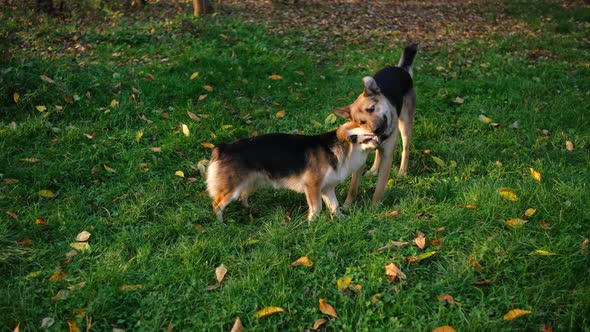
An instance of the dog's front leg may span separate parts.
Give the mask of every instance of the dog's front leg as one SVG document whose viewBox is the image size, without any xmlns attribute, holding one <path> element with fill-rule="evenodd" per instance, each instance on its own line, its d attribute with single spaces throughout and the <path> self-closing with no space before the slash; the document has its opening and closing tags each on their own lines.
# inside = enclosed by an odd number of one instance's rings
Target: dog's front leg
<svg viewBox="0 0 590 332">
<path fill-rule="evenodd" d="M 362 175 L 363 169 L 364 171 L 364 166 L 361 166 L 357 171 L 353 172 L 349 189 L 346 199 L 343 205 L 343 210 L 348 210 L 352 204 L 356 196 L 358 191 L 359 181 Z"/>
<path fill-rule="evenodd" d="M 321 195 L 321 191 L 319 185 L 315 184 L 307 185 L 305 189 L 306 200 L 307 200 L 309 210 L 307 219 L 311 221 L 316 218 L 321 211 L 322 207 Z"/>
<path fill-rule="evenodd" d="M 337 218 L 343 218 L 344 216 L 340 210 L 339 209 L 339 204 L 335 193 L 335 189 L 336 188 L 332 187 L 324 190 L 322 194 L 322 198 L 324 202 L 330 211 L 331 215 L 336 217 Z"/>
<path fill-rule="evenodd" d="M 374 206 L 382 200 L 390 173 L 393 161 L 393 156 L 394 152 L 397 142 L 397 138 L 399 133 L 398 130 L 395 130 L 388 140 L 380 147 L 379 152 L 381 157 L 379 166 L 378 175 L 375 192 L 372 201 L 372 205 Z"/>
<path fill-rule="evenodd" d="M 373 175 L 377 174 L 381 160 L 381 155 L 379 152 L 379 150 L 375 150 L 375 158 L 372 166 L 368 172 L 366 173 Z"/>
</svg>

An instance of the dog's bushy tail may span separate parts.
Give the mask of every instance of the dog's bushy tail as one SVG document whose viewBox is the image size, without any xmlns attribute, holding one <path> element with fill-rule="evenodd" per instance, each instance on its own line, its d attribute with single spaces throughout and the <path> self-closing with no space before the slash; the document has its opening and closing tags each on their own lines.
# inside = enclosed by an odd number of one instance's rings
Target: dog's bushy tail
<svg viewBox="0 0 590 332">
<path fill-rule="evenodd" d="M 412 75 L 412 65 L 415 57 L 418 51 L 418 44 L 413 44 L 406 46 L 400 59 L 398 66 L 402 68 Z"/>
</svg>

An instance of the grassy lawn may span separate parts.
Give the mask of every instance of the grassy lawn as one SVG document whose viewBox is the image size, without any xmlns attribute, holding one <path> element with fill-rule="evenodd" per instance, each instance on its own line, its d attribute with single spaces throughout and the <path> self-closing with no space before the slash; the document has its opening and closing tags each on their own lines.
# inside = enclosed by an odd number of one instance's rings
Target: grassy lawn
<svg viewBox="0 0 590 332">
<path fill-rule="evenodd" d="M 584 240 L 590 238 L 590 152 L 590 8 L 529 1 L 480 7 L 482 16 L 504 15 L 520 25 L 511 33 L 499 33 L 447 42 L 425 42 L 413 67 L 418 103 L 408 177 L 392 179 L 381 206 L 369 207 L 376 177 L 363 177 L 358 199 L 345 220 L 332 220 L 326 211 L 313 223 L 305 219 L 307 206 L 303 195 L 285 191 L 261 190 L 251 197 L 249 210 L 234 203 L 225 211 L 225 225 L 215 220 L 198 163 L 209 158 L 211 144 L 272 132 L 320 133 L 338 126 L 327 118 L 331 109 L 351 103 L 361 91 L 361 78 L 397 61 L 405 43 L 342 41 L 328 47 L 308 42 L 313 36 L 295 28 L 278 35 L 267 26 L 245 22 L 222 11 L 218 15 L 196 19 L 185 13 L 143 15 L 136 20 L 115 12 L 90 20 L 44 18 L 6 9 L 0 18 L 2 54 L 0 67 L 0 330 L 11 331 L 19 322 L 21 331 L 39 331 L 44 317 L 50 331 L 73 329 L 145 331 L 229 331 L 239 316 L 246 330 L 307 330 L 320 318 L 329 319 L 320 330 L 390 331 L 395 330 L 429 331 L 448 324 L 458 331 L 590 330 L 590 257 Z M 394 262 L 408 277 L 389 281 L 384 267 Z M 87 249 L 71 249 L 78 233 L 90 231 Z M 284 312 L 258 318 L 254 313 L 268 306 L 282 307 Z M 319 311 L 320 298 L 330 304 L 338 315 L 337 319 Z M 502 317 L 512 309 L 529 310 L 528 314 L 510 321 Z M 426 235 L 426 247 L 421 249 L 413 243 L 419 231 Z M 309 257 L 314 266 L 291 266 L 301 256 Z M 223 264 L 228 272 L 217 285 L 216 268 Z M 351 285 L 339 291 L 336 282 L 350 276 Z M 347 183 L 336 190 L 342 204 Z M 391 241 L 410 242 L 406 247 L 393 246 Z M 440 301 L 442 295 L 450 295 L 454 300 Z"/>
</svg>

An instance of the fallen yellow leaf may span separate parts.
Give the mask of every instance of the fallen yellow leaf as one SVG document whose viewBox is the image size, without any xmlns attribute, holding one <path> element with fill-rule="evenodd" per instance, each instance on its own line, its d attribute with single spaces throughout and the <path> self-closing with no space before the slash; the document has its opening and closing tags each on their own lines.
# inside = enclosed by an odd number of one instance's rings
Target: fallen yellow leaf
<svg viewBox="0 0 590 332">
<path fill-rule="evenodd" d="M 307 256 L 303 256 L 290 264 L 293 266 L 298 266 L 302 265 L 308 267 L 314 266 L 312 265 L 314 264 Z"/>
<path fill-rule="evenodd" d="M 513 219 L 506 220 L 505 223 L 508 226 L 514 228 L 518 228 L 523 227 L 523 225 L 528 221 L 518 218 L 511 218 Z"/>
<path fill-rule="evenodd" d="M 179 170 L 175 172 L 175 175 L 179 177 L 183 177 L 181 178 L 185 177 L 185 175 L 183 171 Z"/>
<path fill-rule="evenodd" d="M 111 99 L 110 106 L 112 108 L 114 108 L 118 106 L 119 105 L 119 101 L 115 99 L 113 99 L 112 101 Z"/>
<path fill-rule="evenodd" d="M 432 160 L 439 166 L 441 167 L 445 167 L 446 165 L 446 164 L 441 158 L 434 156 L 431 155 Z"/>
<path fill-rule="evenodd" d="M 511 201 L 517 201 L 518 199 L 518 197 L 515 192 L 514 189 L 506 187 L 502 187 L 498 189 L 499 195 L 504 198 Z"/>
<path fill-rule="evenodd" d="M 547 256 L 558 255 L 555 253 L 544 250 L 541 250 L 539 249 L 534 251 L 530 253 L 528 254 L 530 255 L 534 255 Z"/>
<path fill-rule="evenodd" d="M 260 318 L 268 316 L 273 314 L 283 312 L 284 314 L 285 310 L 283 308 L 279 307 L 267 306 L 269 307 L 264 307 L 264 308 L 257 311 L 254 315 L 255 318 Z"/>
<path fill-rule="evenodd" d="M 143 285 L 139 284 L 131 285 L 124 284 L 126 285 L 121 285 L 119 288 L 119 290 L 124 291 L 135 291 L 139 289 L 143 288 Z"/>
<path fill-rule="evenodd" d="M 13 95 L 13 99 L 15 103 L 18 103 L 20 99 L 20 94 L 18 92 L 14 92 Z"/>
<path fill-rule="evenodd" d="M 20 161 L 32 163 L 36 163 L 40 161 L 40 159 L 36 158 L 32 158 L 28 157 L 30 158 L 22 158 L 18 160 Z"/>
<path fill-rule="evenodd" d="M 530 208 L 526 210 L 524 214 L 525 214 L 525 216 L 529 217 L 533 216 L 536 212 L 536 209 L 532 208 Z"/>
<path fill-rule="evenodd" d="M 284 118 L 286 114 L 286 111 L 285 110 L 281 110 L 277 112 L 276 115 L 277 118 Z"/>
<path fill-rule="evenodd" d="M 338 318 L 338 316 L 334 308 L 323 299 L 320 298 L 319 301 L 319 307 L 321 312 L 325 314 L 333 317 Z"/>
<path fill-rule="evenodd" d="M 199 76 L 199 72 L 193 72 L 190 77 L 190 80 L 192 80 Z"/>
<path fill-rule="evenodd" d="M 574 149 L 574 146 L 572 142 L 568 140 L 567 142 L 566 140 L 566 150 L 571 151 L 575 150 Z"/>
<path fill-rule="evenodd" d="M 430 257 L 438 253 L 437 251 L 429 251 L 431 252 L 426 252 L 419 255 L 418 254 L 418 259 L 421 261 Z"/>
<path fill-rule="evenodd" d="M 76 242 L 74 243 L 70 243 L 70 247 L 71 247 L 77 250 L 82 251 L 90 249 L 90 245 L 86 242 Z"/>
<path fill-rule="evenodd" d="M 443 294 L 445 295 L 441 295 L 437 296 L 437 299 L 442 302 L 446 302 L 448 304 L 454 304 L 455 302 L 453 296 L 452 296 L 448 294 Z"/>
<path fill-rule="evenodd" d="M 116 170 L 110 167 L 105 164 L 103 164 L 104 169 L 108 172 L 113 173 L 117 172 L 116 171 Z"/>
<path fill-rule="evenodd" d="M 51 198 L 55 197 L 55 195 L 53 191 L 45 189 L 44 189 L 38 192 L 39 195 L 46 198 Z"/>
<path fill-rule="evenodd" d="M 341 291 L 348 288 L 350 285 L 353 277 L 347 276 L 344 277 L 340 278 L 337 281 L 337 290 L 340 291 Z"/>
<path fill-rule="evenodd" d="M 485 115 L 484 114 L 480 114 L 479 116 L 479 120 L 482 122 L 487 123 L 491 123 L 493 120 Z"/>
<path fill-rule="evenodd" d="M 136 133 L 135 141 L 138 143 L 139 143 L 143 135 L 143 130 L 142 132 L 141 130 Z"/>
<path fill-rule="evenodd" d="M 588 250 L 589 245 L 589 241 L 590 240 L 586 239 L 582 242 L 581 246 L 581 250 L 583 255 L 588 255 L 589 249 Z"/>
<path fill-rule="evenodd" d="M 272 75 L 271 75 L 268 77 L 272 80 L 281 80 L 284 78 L 280 75 L 274 74 Z"/>
<path fill-rule="evenodd" d="M 529 310 L 515 309 L 513 309 L 511 310 L 503 316 L 503 319 L 506 320 L 513 320 L 524 315 L 533 313 Z"/>
<path fill-rule="evenodd" d="M 209 85 L 206 85 L 202 87 L 207 91 L 211 92 L 213 91 L 213 87 Z"/>
<path fill-rule="evenodd" d="M 541 182 L 541 173 L 532 168 L 530 168 L 531 175 L 533 176 L 534 180 L 535 180 L 539 182 Z"/>
<path fill-rule="evenodd" d="M 206 148 L 212 149 L 215 148 L 215 145 L 211 143 L 207 142 L 204 142 L 200 144 L 202 145 L 202 146 Z"/>
</svg>

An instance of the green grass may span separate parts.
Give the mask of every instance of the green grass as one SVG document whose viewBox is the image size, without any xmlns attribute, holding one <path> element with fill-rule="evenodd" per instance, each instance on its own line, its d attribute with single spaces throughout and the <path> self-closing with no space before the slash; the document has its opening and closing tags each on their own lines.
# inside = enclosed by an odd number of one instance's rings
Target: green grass
<svg viewBox="0 0 590 332">
<path fill-rule="evenodd" d="M 266 34 L 264 27 L 248 25 L 220 16 L 196 20 L 181 14 L 169 20 L 146 20 L 114 27 L 87 26 L 77 33 L 75 25 L 46 20 L 21 28 L 28 17 L 5 14 L 2 36 L 11 48 L 0 63 L 0 325 L 4 329 L 38 330 L 44 316 L 56 319 L 50 330 L 67 330 L 67 320 L 74 320 L 83 329 L 89 324 L 73 311 L 82 308 L 96 330 L 162 330 L 173 324 L 175 330 L 229 330 L 238 315 L 248 330 L 305 330 L 321 317 L 319 297 L 331 304 L 340 316 L 325 324 L 332 330 L 429 330 L 448 324 L 461 331 L 538 330 L 545 324 L 559 330 L 588 330 L 590 326 L 590 257 L 581 252 L 581 243 L 589 237 L 590 119 L 588 115 L 590 76 L 587 39 L 588 9 L 567 9 L 549 4 L 536 4 L 506 3 L 505 12 L 541 29 L 537 36 L 497 36 L 421 49 L 414 68 L 419 104 L 408 176 L 390 186 L 381 205 L 373 209 L 369 205 L 376 178 L 364 177 L 358 199 L 345 220 L 331 220 L 325 210 L 316 222 L 305 221 L 306 203 L 301 195 L 284 191 L 261 190 L 251 198 L 252 209 L 245 210 L 236 204 L 227 208 L 225 226 L 215 220 L 196 164 L 211 152 L 199 143 L 230 141 L 257 133 L 302 131 L 312 134 L 332 129 L 324 121 L 330 110 L 353 101 L 360 91 L 361 77 L 398 60 L 403 45 L 342 45 L 334 52 L 303 48 L 304 42 L 297 32 L 281 37 Z M 412 241 L 418 229 L 431 241 L 440 226 L 442 247 L 428 244 L 424 252 L 414 246 L 379 253 L 377 249 L 394 240 Z M 68 265 L 60 265 L 79 231 L 91 231 L 90 250 L 78 253 Z M 406 280 L 388 283 L 383 267 L 393 261 L 408 275 Z M 522 216 L 527 207 L 538 209 L 521 230 L 504 225 L 504 220 Z M 363 291 L 337 292 L 336 280 L 348 275 Z M 257 319 L 252 315 L 265 306 L 279 306 L 290 312 Z M 217 290 L 204 290 L 215 282 L 215 268 L 224 263 L 228 275 Z M 404 262 L 402 258 L 437 249 L 439 253 L 417 264 Z M 504 321 L 501 316 L 515 307 L 533 312 L 514 321 Z M 514 188 L 519 201 L 508 201 L 497 194 L 500 187 Z M 51 300 L 61 290 L 81 282 L 86 285 L 69 292 L 64 300 Z M 290 263 L 305 255 L 315 263 L 312 267 L 292 267 Z M 89 50 L 77 56 L 64 49 L 81 41 Z M 445 305 L 436 299 L 441 294 L 450 294 L 461 304 Z M 482 112 L 501 125 L 497 130 L 477 119 Z M 537 248 L 554 252 L 554 256 L 529 256 Z M 48 281 L 58 269 L 67 274 L 63 280 Z M 542 173 L 541 183 L 531 178 L 530 167 Z M 47 199 L 37 193 L 46 188 L 57 195 Z M 122 285 L 142 285 L 138 290 L 119 290 Z M 474 283 L 489 278 L 491 285 L 477 288 Z M 338 196 L 343 202 L 347 185 L 338 187 Z M 179 128 L 182 122 L 191 130 L 187 138 Z M 200 116 L 200 123 L 188 118 L 188 110 Z M 16 244 L 22 238 L 32 239 L 31 246 Z M 283 120 L 274 116 L 279 109 L 287 111 Z M 7 42 L 13 32 L 22 44 Z M 553 18 L 543 26 L 538 14 Z M 40 79 L 40 74 L 54 79 L 53 85 Z M 430 156 L 441 158 L 447 165 L 439 166 Z M 387 217 L 390 210 L 400 210 L 399 217 Z M 568 139 L 575 146 L 572 152 L 564 147 Z M 34 224 L 38 217 L 47 221 L 47 226 Z M 47 106 L 45 113 L 35 110 L 37 104 Z M 174 176 L 177 169 L 185 172 L 186 178 Z M 268 79 L 273 74 L 282 75 L 282 80 Z M 458 207 L 474 203 L 475 210 Z M 541 228 L 542 219 L 553 229 Z M 17 213 L 16 220 L 4 212 Z"/>
</svg>

